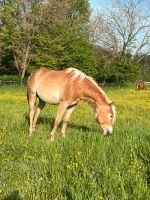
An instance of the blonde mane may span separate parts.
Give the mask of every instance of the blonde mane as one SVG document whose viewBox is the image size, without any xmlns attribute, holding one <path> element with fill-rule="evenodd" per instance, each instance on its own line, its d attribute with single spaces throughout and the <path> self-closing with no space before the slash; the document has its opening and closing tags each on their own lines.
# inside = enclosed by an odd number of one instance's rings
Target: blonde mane
<svg viewBox="0 0 150 200">
<path fill-rule="evenodd" d="M 110 104 L 111 102 L 108 98 L 105 93 L 97 83 L 92 77 L 88 76 L 85 77 L 92 82 L 100 92 L 104 97 L 105 98 L 107 103 Z"/>
<path fill-rule="evenodd" d="M 65 70 L 68 74 L 69 72 L 72 76 L 71 79 L 72 81 L 78 77 L 80 78 L 80 81 L 84 79 L 86 76 L 86 74 L 85 74 L 79 70 L 75 68 L 68 68 Z"/>
<path fill-rule="evenodd" d="M 78 76 L 80 78 L 80 82 L 81 81 L 86 78 L 92 83 L 93 83 L 100 92 L 104 97 L 106 99 L 107 103 L 111 103 L 111 102 L 108 98 L 105 93 L 99 86 L 95 80 L 91 77 L 86 75 L 86 74 L 79 70 L 75 68 L 68 68 L 65 70 L 68 74 L 69 73 L 72 75 L 71 80 L 71 81 L 75 80 Z"/>
</svg>

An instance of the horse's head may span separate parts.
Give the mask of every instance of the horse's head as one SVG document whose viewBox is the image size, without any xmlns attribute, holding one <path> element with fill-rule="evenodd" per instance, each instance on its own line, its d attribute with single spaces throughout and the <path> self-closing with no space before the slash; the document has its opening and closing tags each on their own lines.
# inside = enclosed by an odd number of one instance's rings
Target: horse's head
<svg viewBox="0 0 150 200">
<path fill-rule="evenodd" d="M 97 104 L 96 107 L 96 113 L 95 117 L 103 131 L 103 134 L 106 135 L 111 135 L 113 131 L 113 126 L 115 122 L 116 115 L 116 111 L 114 103 L 109 103 L 105 105 L 100 106 L 102 105 Z"/>
</svg>

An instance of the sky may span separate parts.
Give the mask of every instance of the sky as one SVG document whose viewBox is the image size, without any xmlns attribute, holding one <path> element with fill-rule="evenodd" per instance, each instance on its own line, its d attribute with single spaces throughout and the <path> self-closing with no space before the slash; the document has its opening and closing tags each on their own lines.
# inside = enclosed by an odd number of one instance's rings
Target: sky
<svg viewBox="0 0 150 200">
<path fill-rule="evenodd" d="M 96 11 L 100 8 L 108 6 L 111 4 L 112 0 L 89 0 L 89 2 L 93 11 L 95 12 Z M 147 6 L 149 2 L 150 4 L 150 0 L 144 0 L 142 1 L 146 3 L 146 4 Z M 145 6 L 145 8 L 144 11 L 146 8 Z"/>
<path fill-rule="evenodd" d="M 89 2 L 91 6 L 93 13 L 92 14 L 93 16 L 96 12 L 98 10 L 104 7 L 108 7 L 112 4 L 112 0 L 89 0 Z M 147 4 L 150 3 L 150 0 L 143 0 L 143 3 L 145 3 L 145 5 L 149 5 Z M 146 10 L 150 8 L 146 6 L 144 6 L 143 9 L 144 13 L 146 13 Z M 138 35 L 139 39 L 138 41 L 139 41 L 142 35 L 142 33 Z M 143 50 L 146 51 L 148 50 Z"/>
<path fill-rule="evenodd" d="M 98 9 L 109 5 L 111 1 L 112 0 L 89 0 L 89 2 L 93 11 L 99 10 Z"/>
</svg>

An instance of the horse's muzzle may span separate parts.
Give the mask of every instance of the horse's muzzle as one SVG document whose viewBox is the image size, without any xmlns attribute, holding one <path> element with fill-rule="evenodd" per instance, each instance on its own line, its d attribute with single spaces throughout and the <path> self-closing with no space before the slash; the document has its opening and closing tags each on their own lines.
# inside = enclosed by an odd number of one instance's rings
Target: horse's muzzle
<svg viewBox="0 0 150 200">
<path fill-rule="evenodd" d="M 105 136 L 111 136 L 113 134 L 108 131 L 109 132 L 105 133 Z"/>
<path fill-rule="evenodd" d="M 104 130 L 104 135 L 107 136 L 111 136 L 113 132 L 113 128 L 111 127 L 108 128 Z"/>
</svg>

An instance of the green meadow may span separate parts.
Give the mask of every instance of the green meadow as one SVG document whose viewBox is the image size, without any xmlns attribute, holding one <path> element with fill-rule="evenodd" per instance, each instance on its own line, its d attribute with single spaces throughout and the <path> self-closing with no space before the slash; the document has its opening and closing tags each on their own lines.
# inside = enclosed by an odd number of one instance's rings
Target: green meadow
<svg viewBox="0 0 150 200">
<path fill-rule="evenodd" d="M 86 102 L 80 102 L 73 114 L 66 133 L 66 138 L 62 138 L 60 132 L 60 128 L 58 129 L 56 138 L 54 142 L 49 142 L 48 136 L 52 128 L 57 111 L 57 106 L 51 105 L 46 105 L 38 120 L 35 133 L 33 137 L 28 137 L 28 108 L 26 98 L 26 91 L 25 87 L 14 85 L 0 85 L 0 199 L 5 200 L 150 200 L 150 87 L 145 91 L 135 91 L 135 86 L 120 88 L 110 87 L 104 88 L 107 96 L 115 102 L 117 110 L 117 120 L 114 129 L 114 134 L 110 137 L 104 137 L 101 133 L 99 126 L 95 120 L 93 110 Z"/>
</svg>

